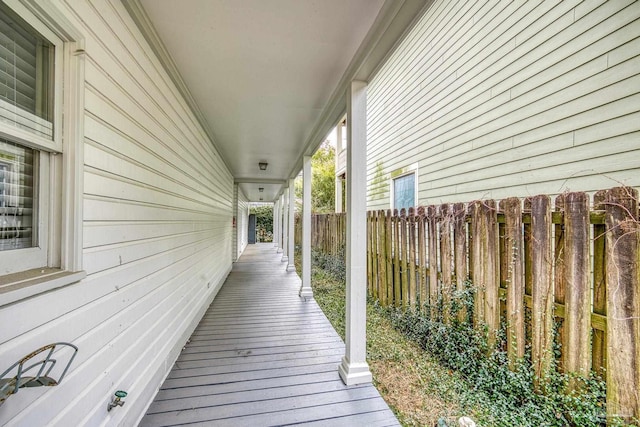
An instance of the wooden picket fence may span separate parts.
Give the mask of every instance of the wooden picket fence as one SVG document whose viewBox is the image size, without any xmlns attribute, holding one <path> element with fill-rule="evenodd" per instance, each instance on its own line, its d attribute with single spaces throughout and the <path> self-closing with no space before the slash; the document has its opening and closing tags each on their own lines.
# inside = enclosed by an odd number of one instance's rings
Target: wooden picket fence
<svg viewBox="0 0 640 427">
<path fill-rule="evenodd" d="M 585 376 L 592 370 L 606 375 L 608 414 L 640 418 L 640 272 L 638 192 L 632 188 L 619 187 L 595 193 L 592 204 L 587 193 L 566 193 L 556 197 L 554 207 L 549 196 L 543 195 L 525 199 L 509 198 L 498 202 L 489 200 L 421 207 L 404 211 L 370 211 L 367 217 L 368 291 L 380 304 L 426 310 L 428 315 L 443 322 L 467 322 L 479 328 L 487 328 L 489 345 L 496 346 L 496 331 L 504 324 L 506 328 L 506 349 L 511 366 L 525 354 L 525 346 L 530 345 L 536 385 L 540 385 L 552 365 L 554 340 L 562 345 L 558 365 L 563 371 Z M 312 224 L 312 247 L 330 254 L 340 255 L 345 243 L 346 218 L 344 214 L 313 215 Z M 468 313 L 451 303 L 455 291 L 465 291 L 471 285 L 474 294 L 473 313 Z M 554 324 L 560 325 L 554 333 Z"/>
</svg>

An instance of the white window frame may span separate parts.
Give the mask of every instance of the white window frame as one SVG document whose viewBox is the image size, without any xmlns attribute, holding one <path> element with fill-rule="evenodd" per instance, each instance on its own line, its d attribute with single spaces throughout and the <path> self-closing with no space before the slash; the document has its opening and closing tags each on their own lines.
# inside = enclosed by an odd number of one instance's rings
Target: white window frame
<svg viewBox="0 0 640 427">
<path fill-rule="evenodd" d="M 38 165 L 35 169 L 38 182 L 37 199 L 37 247 L 0 252 L 0 307 L 80 280 L 87 275 L 82 269 L 82 182 L 84 123 L 84 38 L 52 2 L 36 2 L 32 0 L 3 0 L 5 4 L 55 46 L 54 61 L 54 87 L 53 136 L 51 140 L 7 123 L 0 123 L 0 136 L 8 140 L 37 150 L 36 161 Z"/>
<path fill-rule="evenodd" d="M 395 208 L 395 180 L 409 175 L 414 175 L 414 207 L 419 205 L 418 198 L 418 164 L 413 164 L 406 167 L 397 169 L 391 172 L 389 177 L 390 195 L 390 209 L 393 211 Z"/>
</svg>

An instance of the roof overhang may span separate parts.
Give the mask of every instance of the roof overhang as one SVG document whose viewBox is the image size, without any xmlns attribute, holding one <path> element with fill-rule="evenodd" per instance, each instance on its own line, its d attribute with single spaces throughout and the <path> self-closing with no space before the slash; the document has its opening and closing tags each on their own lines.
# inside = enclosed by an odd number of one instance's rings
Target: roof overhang
<svg viewBox="0 0 640 427">
<path fill-rule="evenodd" d="M 346 89 L 352 80 L 369 81 L 433 0 L 198 0 L 122 0 L 125 6 L 221 156 L 240 188 L 250 201 L 273 201 L 280 195 L 290 179 L 299 174 L 304 156 L 313 154 L 346 112 Z M 267 171 L 258 170 L 257 164 L 262 161 L 270 163 Z"/>
</svg>

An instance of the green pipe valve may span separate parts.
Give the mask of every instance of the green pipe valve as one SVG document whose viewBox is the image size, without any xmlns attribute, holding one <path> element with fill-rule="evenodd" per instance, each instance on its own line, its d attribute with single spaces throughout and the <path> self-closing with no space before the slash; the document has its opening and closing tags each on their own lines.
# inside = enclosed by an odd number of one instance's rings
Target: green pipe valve
<svg viewBox="0 0 640 427">
<path fill-rule="evenodd" d="M 124 399 L 129 394 L 125 391 L 119 390 L 114 393 L 115 397 L 108 405 L 108 406 L 107 410 L 110 411 L 117 406 L 123 406 L 125 402 Z"/>
</svg>

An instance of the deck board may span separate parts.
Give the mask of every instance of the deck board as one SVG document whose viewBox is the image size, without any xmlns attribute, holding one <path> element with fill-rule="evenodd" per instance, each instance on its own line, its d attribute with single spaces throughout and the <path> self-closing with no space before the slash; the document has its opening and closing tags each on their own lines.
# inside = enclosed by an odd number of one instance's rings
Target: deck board
<svg viewBox="0 0 640 427">
<path fill-rule="evenodd" d="M 301 300 L 297 294 L 301 281 L 295 273 L 285 271 L 285 266 L 271 244 L 255 244 L 248 247 L 233 269 L 216 298 L 205 314 L 141 422 L 140 426 L 274 426 L 297 425 L 322 426 L 399 426 L 398 421 L 372 385 L 345 386 L 339 377 L 337 368 L 344 353 L 344 344 L 314 300 Z"/>
</svg>

